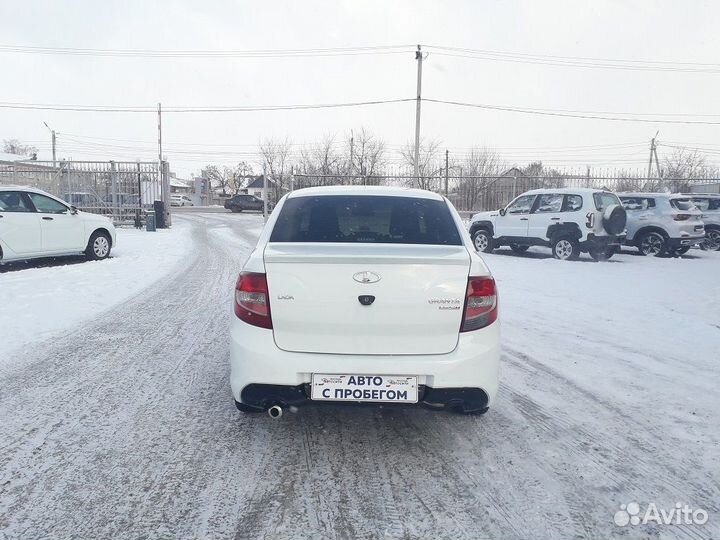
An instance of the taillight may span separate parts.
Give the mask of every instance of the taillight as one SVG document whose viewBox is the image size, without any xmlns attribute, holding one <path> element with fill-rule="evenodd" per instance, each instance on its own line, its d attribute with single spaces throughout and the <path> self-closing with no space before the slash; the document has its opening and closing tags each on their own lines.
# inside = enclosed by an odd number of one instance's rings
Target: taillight
<svg viewBox="0 0 720 540">
<path fill-rule="evenodd" d="M 685 221 L 690 219 L 691 215 L 689 214 L 675 214 L 672 218 L 676 221 Z"/>
<path fill-rule="evenodd" d="M 272 324 L 266 275 L 260 273 L 242 272 L 239 276 L 235 287 L 234 304 L 234 310 L 237 317 L 249 324 L 259 327 L 271 329 Z"/>
<path fill-rule="evenodd" d="M 471 331 L 483 328 L 497 320 L 497 293 L 494 279 L 490 277 L 470 277 L 468 281 L 462 325 L 460 331 L 463 332 Z"/>
</svg>

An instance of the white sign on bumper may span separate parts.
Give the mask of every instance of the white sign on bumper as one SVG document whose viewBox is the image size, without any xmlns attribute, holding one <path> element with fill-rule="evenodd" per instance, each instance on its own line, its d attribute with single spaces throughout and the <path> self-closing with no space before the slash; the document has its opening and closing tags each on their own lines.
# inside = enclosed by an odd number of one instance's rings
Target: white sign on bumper
<svg viewBox="0 0 720 540">
<path fill-rule="evenodd" d="M 417 376 L 359 375 L 321 374 L 312 374 L 311 400 L 376 402 L 383 403 L 417 403 L 418 399 Z"/>
</svg>

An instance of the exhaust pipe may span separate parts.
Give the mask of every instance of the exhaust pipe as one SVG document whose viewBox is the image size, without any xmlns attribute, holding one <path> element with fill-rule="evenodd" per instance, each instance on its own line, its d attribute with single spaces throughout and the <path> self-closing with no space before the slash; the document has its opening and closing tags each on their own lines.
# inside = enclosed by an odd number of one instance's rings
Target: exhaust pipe
<svg viewBox="0 0 720 540">
<path fill-rule="evenodd" d="M 268 409 L 268 413 L 271 418 L 278 419 L 282 417 L 283 411 L 282 407 L 278 406 L 279 405 L 274 405 Z"/>
</svg>

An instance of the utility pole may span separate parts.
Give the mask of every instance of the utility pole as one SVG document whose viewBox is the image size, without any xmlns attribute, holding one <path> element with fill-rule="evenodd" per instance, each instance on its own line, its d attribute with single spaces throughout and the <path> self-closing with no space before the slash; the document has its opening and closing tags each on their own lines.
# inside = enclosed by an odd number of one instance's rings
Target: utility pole
<svg viewBox="0 0 720 540">
<path fill-rule="evenodd" d="M 158 145 L 158 184 L 163 191 L 164 187 L 162 172 L 163 174 L 162 151 L 162 120 L 161 103 L 158 103 L 157 112 Z M 161 193 L 162 201 L 165 197 L 165 193 Z M 155 195 L 154 200 L 157 200 L 157 195 Z"/>
<path fill-rule="evenodd" d="M 657 144 L 655 144 L 653 151 L 655 159 L 655 162 L 658 174 L 658 178 L 662 178 L 662 171 L 661 171 L 658 157 L 657 152 Z"/>
<path fill-rule="evenodd" d="M 422 66 L 423 56 L 420 45 L 418 45 L 416 53 L 417 67 L 417 86 L 416 109 L 415 141 L 414 158 L 414 175 L 419 178 L 419 162 L 420 128 L 421 106 Z"/>
<path fill-rule="evenodd" d="M 266 171 L 266 163 L 263 163 L 263 211 L 264 221 L 267 222 L 267 209 L 268 187 Z"/>
<path fill-rule="evenodd" d="M 55 130 L 51 129 L 46 122 L 43 122 L 46 128 L 51 131 L 52 151 L 52 155 L 53 167 L 56 167 L 56 134 Z"/>
<path fill-rule="evenodd" d="M 444 188 L 445 196 L 447 199 L 448 195 L 448 191 L 449 169 L 449 151 L 450 150 L 446 149 L 445 156 L 445 181 Z"/>
<path fill-rule="evenodd" d="M 657 169 L 658 171 L 658 177 L 659 175 L 659 163 L 657 162 L 656 143 L 656 138 L 659 133 L 659 130 L 651 140 L 650 153 L 649 160 L 647 176 L 648 180 L 650 179 L 651 175 L 652 168 L 653 156 L 655 156 Z"/>
</svg>

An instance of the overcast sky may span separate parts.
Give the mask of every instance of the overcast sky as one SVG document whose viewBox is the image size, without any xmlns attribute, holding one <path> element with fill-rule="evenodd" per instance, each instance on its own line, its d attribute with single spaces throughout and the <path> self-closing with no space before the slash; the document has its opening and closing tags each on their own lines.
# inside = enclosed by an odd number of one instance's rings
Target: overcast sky
<svg viewBox="0 0 720 540">
<path fill-rule="evenodd" d="M 196 50 L 297 49 L 422 44 L 526 54 L 720 64 L 720 3 L 694 1 L 548 2 L 314 1 L 274 2 L 242 1 L 29 1 L 0 3 L 1 45 L 111 49 Z M 415 97 L 416 65 L 413 53 L 299 58 L 130 58 L 8 53 L 0 51 L 0 102 L 128 106 L 197 106 L 337 103 Z M 515 107 L 562 110 L 701 115 L 664 117 L 689 120 L 720 121 L 720 65 L 714 73 L 603 69 L 445 56 L 431 52 L 424 65 L 423 96 L 428 98 Z M 422 136 L 438 140 L 458 158 L 474 144 L 498 149 L 511 166 L 539 158 L 552 165 L 611 167 L 647 166 L 649 141 L 658 129 L 660 142 L 706 145 L 720 151 L 720 126 L 622 122 L 541 116 L 423 103 Z M 380 135 L 393 150 L 414 137 L 415 107 L 411 102 L 344 109 L 190 114 L 166 113 L 163 117 L 163 132 L 171 168 L 185 177 L 209 163 L 250 160 L 260 138 L 289 136 L 295 143 L 309 143 L 362 126 Z M 40 147 L 40 158 L 49 158 L 50 136 L 42 121 L 58 131 L 58 156 L 77 159 L 151 159 L 156 151 L 156 115 L 145 114 L 20 110 L 0 109 L 0 139 L 16 138 Z M 661 157 L 673 149 L 660 146 Z"/>
</svg>

